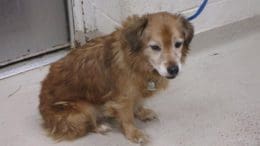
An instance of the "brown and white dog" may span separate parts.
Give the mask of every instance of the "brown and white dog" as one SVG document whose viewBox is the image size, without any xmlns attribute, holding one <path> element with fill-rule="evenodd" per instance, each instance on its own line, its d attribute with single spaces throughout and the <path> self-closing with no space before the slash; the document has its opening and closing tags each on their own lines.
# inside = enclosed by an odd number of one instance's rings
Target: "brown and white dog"
<svg viewBox="0 0 260 146">
<path fill-rule="evenodd" d="M 147 138 L 145 134 L 134 125 L 134 118 L 144 121 L 155 119 L 156 115 L 153 111 L 142 106 L 143 100 L 151 96 L 158 91 L 167 87 L 168 79 L 174 78 L 179 72 L 189 50 L 189 45 L 193 37 L 194 30 L 192 25 L 181 15 L 174 15 L 167 12 L 158 12 L 160 13 L 147 14 L 140 17 L 136 16 L 128 17 L 121 27 L 112 33 L 106 36 L 96 38 L 90 41 L 85 45 L 77 49 L 72 50 L 67 56 L 51 65 L 49 73 L 42 83 L 42 87 L 40 95 L 40 102 L 39 109 L 44 121 L 43 125 L 48 130 L 50 135 L 55 138 L 71 140 L 85 135 L 89 132 L 104 132 L 109 129 L 100 119 L 100 117 L 111 117 L 116 119 L 119 123 L 125 136 L 130 140 L 137 143 L 147 142 Z"/>
</svg>

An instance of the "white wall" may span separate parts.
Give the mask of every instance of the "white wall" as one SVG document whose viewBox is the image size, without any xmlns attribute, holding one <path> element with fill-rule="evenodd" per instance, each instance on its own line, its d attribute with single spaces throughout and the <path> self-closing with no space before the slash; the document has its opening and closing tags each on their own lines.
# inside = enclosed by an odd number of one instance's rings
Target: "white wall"
<svg viewBox="0 0 260 146">
<path fill-rule="evenodd" d="M 251 0 L 250 3 L 250 7 L 254 13 L 256 15 L 260 15 L 260 0 Z"/>
<path fill-rule="evenodd" d="M 108 33 L 114 30 L 115 27 L 120 25 L 121 21 L 125 19 L 128 16 L 134 14 L 139 14 L 139 15 L 152 12 L 163 11 L 168 11 L 174 13 L 182 13 L 187 16 L 189 16 L 194 13 L 198 6 L 201 2 L 201 0 L 105 0 L 74 0 L 75 3 L 79 3 L 84 2 L 81 11 L 85 11 L 84 12 L 83 20 L 76 20 L 77 23 L 82 22 L 79 24 L 75 24 L 77 29 L 77 25 L 82 25 L 81 30 L 85 25 L 85 32 L 89 32 L 93 31 L 98 30 L 104 33 Z M 201 32 L 225 25 L 234 22 L 259 14 L 260 14 L 260 0 L 210 0 L 205 10 L 200 17 L 193 21 L 195 27 L 196 33 Z M 77 7 L 75 11 L 78 11 Z"/>
</svg>

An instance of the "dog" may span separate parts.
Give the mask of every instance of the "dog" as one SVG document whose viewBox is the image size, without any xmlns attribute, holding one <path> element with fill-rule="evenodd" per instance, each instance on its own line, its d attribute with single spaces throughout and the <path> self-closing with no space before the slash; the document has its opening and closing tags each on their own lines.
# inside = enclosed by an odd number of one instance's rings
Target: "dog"
<svg viewBox="0 0 260 146">
<path fill-rule="evenodd" d="M 181 65 L 185 62 L 194 33 L 193 25 L 181 15 L 177 15 L 166 12 L 159 12 L 140 16 L 135 15 L 129 17 L 123 22 L 121 27 L 117 28 L 114 32 L 108 35 L 96 38 L 91 40 L 81 47 L 71 51 L 68 55 L 51 65 L 48 75 L 43 81 L 40 96 L 39 110 L 43 120 L 43 125 L 52 138 L 64 140 L 72 140 L 83 136 L 91 132 L 104 133 L 111 128 L 104 121 L 104 119 L 111 118 L 115 119 L 119 124 L 126 138 L 135 143 L 144 143 L 149 141 L 146 134 L 136 127 L 134 123 L 135 118 L 145 122 L 157 118 L 156 113 L 150 109 L 145 108 L 143 105 L 144 101 L 159 91 L 167 87 L 169 79 L 175 78 L 181 70 Z"/>
</svg>

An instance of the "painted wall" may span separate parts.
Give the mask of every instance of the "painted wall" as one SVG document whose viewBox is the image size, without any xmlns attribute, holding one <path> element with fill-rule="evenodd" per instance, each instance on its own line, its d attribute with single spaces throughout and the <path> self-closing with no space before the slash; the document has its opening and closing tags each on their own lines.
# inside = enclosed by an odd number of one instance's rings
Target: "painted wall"
<svg viewBox="0 0 260 146">
<path fill-rule="evenodd" d="M 201 2 L 201 0 L 105 0 L 74 0 L 74 3 L 80 3 L 82 9 L 74 9 L 74 11 L 83 11 L 75 13 L 84 13 L 84 16 L 77 20 L 76 29 L 78 25 L 82 28 L 78 29 L 87 33 L 97 30 L 103 33 L 108 33 L 114 30 L 114 28 L 120 25 L 121 21 L 125 19 L 128 16 L 134 14 L 139 14 L 139 15 L 151 12 L 164 11 L 168 11 L 174 13 L 181 13 L 187 16 L 189 16 L 195 12 L 198 6 Z M 260 0 L 209 0 L 209 4 L 207 6 L 205 10 L 200 17 L 193 22 L 197 33 L 205 31 L 228 24 L 234 22 L 260 14 Z"/>
</svg>

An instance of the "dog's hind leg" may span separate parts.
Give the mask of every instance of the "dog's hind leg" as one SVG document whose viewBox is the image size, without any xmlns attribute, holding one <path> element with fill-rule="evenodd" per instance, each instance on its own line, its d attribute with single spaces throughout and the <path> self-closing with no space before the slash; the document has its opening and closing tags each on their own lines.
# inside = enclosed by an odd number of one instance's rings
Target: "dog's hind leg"
<svg viewBox="0 0 260 146">
<path fill-rule="evenodd" d="M 71 140 L 85 135 L 89 132 L 96 131 L 97 126 L 96 125 L 96 110 L 94 106 L 84 101 L 58 101 L 60 102 L 55 102 L 51 105 L 40 105 L 40 111 L 42 115 L 44 121 L 43 125 L 48 131 L 51 137 L 52 137 L 58 140 L 64 140 L 62 139 Z"/>
</svg>

